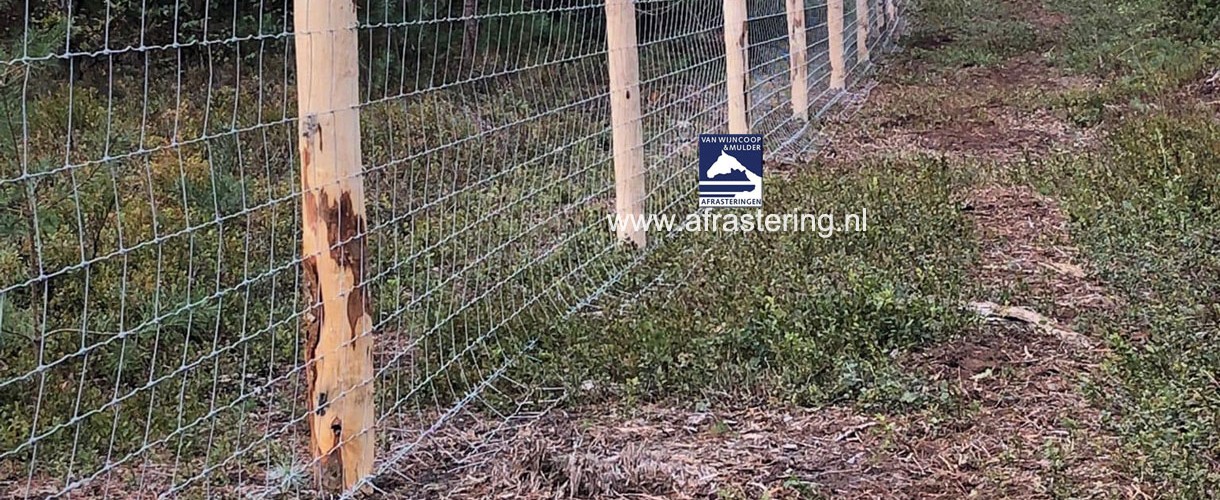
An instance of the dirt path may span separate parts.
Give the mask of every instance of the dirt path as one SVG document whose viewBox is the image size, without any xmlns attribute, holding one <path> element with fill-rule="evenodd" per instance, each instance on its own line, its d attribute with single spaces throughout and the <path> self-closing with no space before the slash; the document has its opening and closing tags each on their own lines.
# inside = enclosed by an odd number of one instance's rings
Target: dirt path
<svg viewBox="0 0 1220 500">
<path fill-rule="evenodd" d="M 851 120 L 837 125 L 834 161 L 855 162 L 927 154 L 945 157 L 956 169 L 977 170 L 977 182 L 963 198 L 982 248 L 975 274 L 981 300 L 989 306 L 1021 306 L 1025 312 L 1040 312 L 1046 323 L 1041 326 L 992 316 L 977 333 L 918 355 L 914 365 L 954 384 L 974 410 L 947 425 L 919 415 L 898 419 L 884 435 L 875 435 L 869 448 L 884 447 L 873 459 L 892 470 L 891 490 L 902 496 L 958 498 L 963 497 L 1136 496 L 1147 493 L 1135 479 L 1124 476 L 1111 455 L 1120 449 L 1117 438 L 1101 428 L 1100 414 L 1079 391 L 1102 357 L 1101 342 L 1069 331 L 1072 320 L 1085 309 L 1115 306 L 1073 248 L 1064 216 L 1055 202 L 1031 188 L 1002 180 L 1017 162 L 1064 152 L 1083 152 L 1095 146 L 1094 132 L 1071 125 L 1047 107 L 1048 97 L 1088 89 L 1095 82 L 1063 75 L 1042 56 L 1050 49 L 1043 45 L 991 67 L 947 71 L 907 58 L 871 94 L 869 107 Z M 1046 12 L 1039 2 L 1022 2 L 1017 11 L 1042 34 L 1052 34 L 1068 20 Z"/>
<path fill-rule="evenodd" d="M 945 71 L 908 58 L 869 96 L 871 105 L 850 123 L 839 124 L 835 161 L 857 162 L 897 156 L 933 154 L 946 158 L 956 169 L 977 169 L 978 178 L 962 209 L 969 214 L 982 248 L 975 274 L 981 300 L 992 306 L 1019 306 L 1028 312 L 1040 312 L 1046 323 L 1042 326 L 992 316 L 977 333 L 918 355 L 914 365 L 952 383 L 975 410 L 947 425 L 919 416 L 899 419 L 877 444 L 888 450 L 874 458 L 894 469 L 893 490 L 901 496 L 958 498 L 965 497 L 1133 496 L 1146 492 L 1118 469 L 1111 454 L 1120 449 L 1117 438 L 1102 429 L 1098 412 L 1079 391 L 1101 358 L 1100 342 L 1069 331 L 1072 320 L 1084 309 L 1115 306 L 1072 247 L 1065 218 L 1055 202 L 1027 186 L 1010 184 L 1002 176 L 1020 161 L 1065 152 L 1082 152 L 1095 146 L 1094 132 L 1073 126 L 1046 106 L 1048 97 L 1088 89 L 1095 82 L 1063 75 L 1044 58 L 1049 42 L 990 67 Z M 1045 37 L 1070 20 L 1048 13 L 1038 2 L 1021 2 L 1016 11 Z"/>
<path fill-rule="evenodd" d="M 1103 353 L 1095 346 L 1101 343 L 1070 331 L 1072 316 L 1082 308 L 1104 306 L 1108 301 L 1101 288 L 1087 277 L 1087 267 L 1076 256 L 1065 231 L 1065 222 L 1054 202 L 1026 187 L 983 184 L 975 188 L 967 205 L 984 249 L 976 274 L 981 286 L 979 301 L 1044 313 L 1044 326 L 993 316 L 973 334 L 917 355 L 912 365 L 940 380 L 948 381 L 970 410 L 946 423 L 921 414 L 898 419 L 880 443 L 887 450 L 877 458 L 895 467 L 895 487 L 904 496 L 958 498 L 975 495 L 984 498 L 1036 498 L 1056 496 L 1128 496 L 1138 491 L 1114 464 L 1112 453 L 1120 449 L 1116 438 L 1102 428 L 1100 414 L 1079 391 Z"/>
</svg>

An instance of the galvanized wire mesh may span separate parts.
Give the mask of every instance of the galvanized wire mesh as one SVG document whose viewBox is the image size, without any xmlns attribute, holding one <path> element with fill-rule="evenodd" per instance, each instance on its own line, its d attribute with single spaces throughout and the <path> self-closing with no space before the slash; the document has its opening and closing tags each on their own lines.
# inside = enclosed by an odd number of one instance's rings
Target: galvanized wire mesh
<svg viewBox="0 0 1220 500">
<path fill-rule="evenodd" d="M 18 498 L 233 497 L 310 496 L 312 489 L 300 325 L 314 305 L 301 291 L 301 197 L 291 1 L 147 0 L 105 4 L 0 2 L 0 68 L 0 419 L 0 494 Z M 470 411 L 512 422 L 546 411 L 564 392 L 514 375 L 513 367 L 531 354 L 539 333 L 615 289 L 647 254 L 618 245 L 605 220 L 614 207 L 604 10 L 601 0 L 433 0 L 425 2 L 357 1 L 360 75 L 361 149 L 368 215 L 366 268 L 361 283 L 372 298 L 376 400 L 377 465 L 369 481 L 386 476 L 448 423 Z M 696 137 L 726 130 L 723 14 L 719 1 L 637 0 L 637 10 L 648 212 L 685 214 L 695 210 Z M 770 156 L 792 159 L 817 148 L 817 120 L 843 93 L 829 90 L 825 1 L 806 0 L 811 122 L 793 118 L 784 0 L 749 0 L 748 100 L 751 129 L 764 134 Z M 887 44 L 896 30 L 883 0 L 871 0 L 872 46 Z M 848 0 L 845 33 L 850 81 L 859 80 L 867 68 L 855 55 L 856 9 Z"/>
</svg>

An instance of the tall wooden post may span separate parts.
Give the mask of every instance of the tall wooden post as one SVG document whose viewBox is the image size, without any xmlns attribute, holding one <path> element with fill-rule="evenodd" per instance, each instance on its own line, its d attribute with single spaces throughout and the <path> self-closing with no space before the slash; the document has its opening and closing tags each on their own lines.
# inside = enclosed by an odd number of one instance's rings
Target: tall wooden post
<svg viewBox="0 0 1220 500">
<path fill-rule="evenodd" d="M 303 320 L 306 338 L 305 355 L 311 447 L 319 487 L 330 491 L 349 489 L 372 472 L 375 442 L 374 430 L 372 343 L 370 307 L 364 284 L 366 222 L 361 162 L 356 18 L 355 5 L 349 0 L 295 0 L 294 15 L 299 115 L 302 204 L 302 264 L 309 306 Z"/>
<path fill-rule="evenodd" d="M 608 58 L 614 169 L 616 197 L 617 235 L 620 240 L 630 242 L 639 247 L 646 245 L 646 234 L 642 228 L 637 228 L 634 223 L 644 216 L 646 177 L 644 166 L 643 139 L 639 83 L 638 52 L 635 11 L 633 0 L 608 0 L 605 5 L 607 17 Z"/>
<path fill-rule="evenodd" d="M 791 98 L 794 119 L 808 120 L 808 71 L 805 11 L 804 0 L 787 0 L 787 14 L 789 33 L 789 39 Z"/>
<path fill-rule="evenodd" d="M 845 89 L 844 25 L 844 0 L 827 0 L 827 11 L 828 43 L 831 72 L 830 79 L 830 88 L 836 90 Z"/>
<path fill-rule="evenodd" d="M 868 43 L 870 32 L 870 25 L 869 0 L 856 0 L 857 39 L 856 37 L 858 58 L 861 63 L 869 61 L 870 57 Z"/>
<path fill-rule="evenodd" d="M 747 64 L 748 42 L 747 13 L 745 0 L 724 0 L 724 33 L 726 48 L 726 73 L 729 132 L 733 134 L 749 134 L 749 123 L 747 117 Z"/>
</svg>

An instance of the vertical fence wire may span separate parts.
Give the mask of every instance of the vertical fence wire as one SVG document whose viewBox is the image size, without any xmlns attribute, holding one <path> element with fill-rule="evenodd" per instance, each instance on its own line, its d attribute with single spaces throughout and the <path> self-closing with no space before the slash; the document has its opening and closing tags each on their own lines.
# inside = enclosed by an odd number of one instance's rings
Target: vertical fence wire
<svg viewBox="0 0 1220 500">
<path fill-rule="evenodd" d="M 0 2 L 0 290 L 0 495 L 18 498 L 237 497 L 311 496 L 316 459 L 309 454 L 303 324 L 315 306 L 303 292 L 297 102 L 292 1 L 145 0 L 138 2 Z M 356 0 L 362 167 L 367 213 L 365 266 L 357 282 L 372 299 L 373 355 L 374 407 L 378 460 L 368 483 L 433 464 L 416 452 L 442 439 L 470 441 L 478 453 L 490 436 L 460 432 L 471 414 L 495 421 L 497 431 L 548 409 L 563 393 L 518 374 L 543 333 L 609 294 L 637 290 L 636 266 L 665 239 L 651 234 L 648 248 L 634 252 L 616 241 L 606 219 L 615 210 L 603 1 L 599 0 Z M 636 0 L 647 213 L 687 214 L 696 210 L 697 135 L 727 129 L 722 5 L 712 1 Z M 785 0 L 748 0 L 747 104 L 752 132 L 764 134 L 770 158 L 791 159 L 817 149 L 816 124 L 841 95 L 828 86 L 826 1 L 805 0 L 809 101 L 809 123 L 792 116 Z M 886 19 L 885 1 L 873 1 L 868 20 L 856 19 L 854 0 L 847 0 L 844 26 L 849 86 L 865 79 L 868 67 L 856 57 L 856 22 L 872 23 L 870 42 L 878 54 L 900 28 Z"/>
</svg>

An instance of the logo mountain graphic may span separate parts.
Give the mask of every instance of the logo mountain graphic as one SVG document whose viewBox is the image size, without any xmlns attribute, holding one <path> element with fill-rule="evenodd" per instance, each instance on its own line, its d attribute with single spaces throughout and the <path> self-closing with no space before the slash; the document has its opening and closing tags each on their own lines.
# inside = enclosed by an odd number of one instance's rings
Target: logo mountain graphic
<svg viewBox="0 0 1220 500">
<path fill-rule="evenodd" d="M 706 176 L 711 179 L 715 179 L 721 176 L 736 177 L 732 174 L 744 175 L 745 181 L 752 187 L 748 190 L 736 192 L 733 197 L 738 199 L 757 198 L 761 189 L 762 183 L 762 178 L 748 169 L 735 157 L 722 150 L 719 157 L 708 169 Z"/>
</svg>

